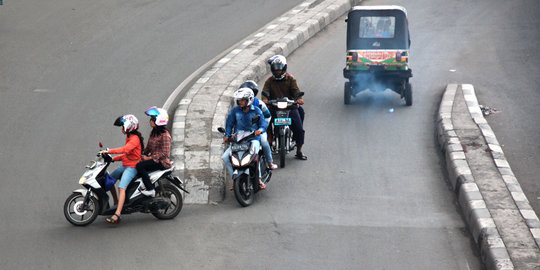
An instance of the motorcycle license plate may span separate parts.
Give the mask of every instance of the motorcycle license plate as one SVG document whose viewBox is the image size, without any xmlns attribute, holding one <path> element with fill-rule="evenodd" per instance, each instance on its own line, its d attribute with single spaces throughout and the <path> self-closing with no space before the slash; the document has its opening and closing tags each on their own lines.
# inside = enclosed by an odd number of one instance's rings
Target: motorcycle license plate
<svg viewBox="0 0 540 270">
<path fill-rule="evenodd" d="M 234 144 L 232 145 L 231 146 L 231 151 L 235 152 L 242 151 L 247 151 L 249 149 L 249 145 L 247 144 Z"/>
<path fill-rule="evenodd" d="M 275 118 L 274 120 L 274 124 L 277 125 L 291 125 L 291 118 Z"/>
</svg>

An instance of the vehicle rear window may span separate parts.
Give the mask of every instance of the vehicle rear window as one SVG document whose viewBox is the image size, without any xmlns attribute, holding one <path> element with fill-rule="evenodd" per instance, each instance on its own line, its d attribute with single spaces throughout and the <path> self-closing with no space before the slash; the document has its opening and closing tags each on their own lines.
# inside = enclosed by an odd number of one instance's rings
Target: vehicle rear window
<svg viewBox="0 0 540 270">
<path fill-rule="evenodd" d="M 395 17 L 391 16 L 370 16 L 368 17 L 361 17 L 360 21 L 359 34 L 359 38 L 394 38 L 395 28 Z"/>
</svg>

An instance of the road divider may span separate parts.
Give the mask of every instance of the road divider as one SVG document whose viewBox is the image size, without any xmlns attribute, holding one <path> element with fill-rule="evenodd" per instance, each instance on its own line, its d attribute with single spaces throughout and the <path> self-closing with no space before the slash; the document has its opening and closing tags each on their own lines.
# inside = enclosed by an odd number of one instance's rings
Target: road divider
<svg viewBox="0 0 540 270">
<path fill-rule="evenodd" d="M 493 132 L 485 118 L 476 98 L 474 87 L 469 84 L 449 84 L 446 88 L 440 105 L 437 126 L 438 141 L 445 156 L 449 182 L 456 194 L 462 213 L 473 239 L 480 249 L 480 255 L 487 269 L 540 269 L 540 222 L 525 195 L 517 179 L 513 173 Z"/>
<path fill-rule="evenodd" d="M 185 203 L 205 204 L 224 200 L 226 176 L 221 158 L 224 148 L 222 144 L 222 135 L 217 132 L 217 127 L 224 126 L 227 113 L 233 106 L 232 95 L 242 82 L 249 79 L 259 82 L 269 71 L 265 60 L 276 54 L 287 56 L 329 24 L 347 12 L 351 7 L 362 1 L 340 0 L 310 0 L 302 3 L 257 31 L 232 48 L 202 67 L 182 83 L 167 100 L 165 107 L 173 117 L 172 126 L 173 146 L 171 154 L 177 169 L 175 173 L 185 181 L 188 189 L 192 191 L 185 199 Z"/>
</svg>

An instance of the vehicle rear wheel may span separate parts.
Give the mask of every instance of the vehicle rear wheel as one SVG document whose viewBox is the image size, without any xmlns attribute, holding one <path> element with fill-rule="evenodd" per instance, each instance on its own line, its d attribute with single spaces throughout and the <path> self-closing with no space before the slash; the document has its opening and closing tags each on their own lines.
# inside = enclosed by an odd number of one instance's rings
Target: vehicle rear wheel
<svg viewBox="0 0 540 270">
<path fill-rule="evenodd" d="M 157 188 L 156 191 L 159 194 L 156 194 L 156 198 L 161 198 L 167 201 L 170 205 L 165 209 L 161 209 L 157 212 L 151 213 L 157 218 L 163 220 L 172 219 L 177 216 L 180 212 L 183 206 L 183 199 L 181 194 L 179 190 L 175 186 L 168 184 L 163 184 L 162 186 Z"/>
<path fill-rule="evenodd" d="M 279 155 L 280 167 L 283 168 L 285 167 L 285 160 L 287 148 L 286 150 L 286 144 L 285 139 L 286 141 L 286 135 L 280 135 L 279 138 Z"/>
<path fill-rule="evenodd" d="M 85 196 L 79 193 L 72 193 L 66 200 L 64 206 L 64 214 L 67 220 L 72 224 L 78 226 L 85 226 L 92 223 L 97 217 L 99 213 L 100 206 L 98 200 L 94 197 L 90 196 L 89 200 L 85 205 Z"/>
<path fill-rule="evenodd" d="M 253 185 L 250 180 L 248 176 L 245 174 L 243 174 L 240 176 L 235 180 L 233 185 L 235 196 L 240 205 L 244 207 L 246 207 L 252 204 L 254 199 L 254 190 Z"/>
<path fill-rule="evenodd" d="M 411 106 L 412 104 L 412 85 L 410 83 L 406 83 L 405 86 L 403 96 L 405 100 L 406 106 Z"/>
<path fill-rule="evenodd" d="M 344 104 L 349 105 L 351 101 L 352 92 L 352 88 L 350 84 L 350 82 L 345 82 L 344 87 Z"/>
</svg>

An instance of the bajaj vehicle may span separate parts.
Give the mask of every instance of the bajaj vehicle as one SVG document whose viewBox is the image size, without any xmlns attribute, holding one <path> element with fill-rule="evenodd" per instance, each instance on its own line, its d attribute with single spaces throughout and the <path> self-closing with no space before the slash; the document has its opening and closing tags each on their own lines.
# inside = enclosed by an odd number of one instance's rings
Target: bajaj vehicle
<svg viewBox="0 0 540 270">
<path fill-rule="evenodd" d="M 401 95 L 407 106 L 412 106 L 412 88 L 409 80 L 412 76 L 412 71 L 409 66 L 409 50 L 410 42 L 406 9 L 400 6 L 391 5 L 387 6 L 355 6 L 349 11 L 347 21 L 347 43 L 346 66 L 343 70 L 343 75 L 349 81 L 344 84 L 344 104 L 350 104 L 351 98 L 360 92 L 369 89 L 373 91 L 383 91 L 388 88 Z"/>
</svg>

